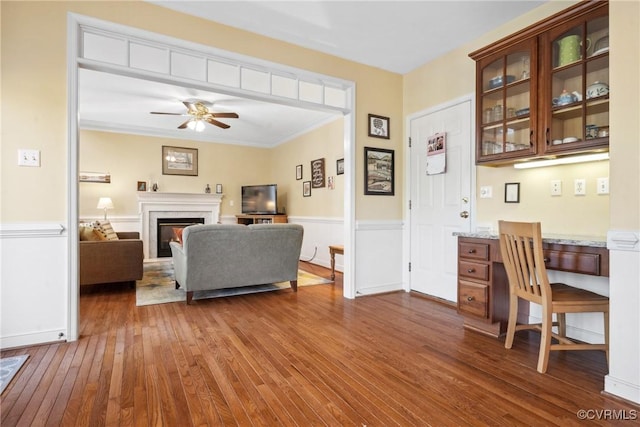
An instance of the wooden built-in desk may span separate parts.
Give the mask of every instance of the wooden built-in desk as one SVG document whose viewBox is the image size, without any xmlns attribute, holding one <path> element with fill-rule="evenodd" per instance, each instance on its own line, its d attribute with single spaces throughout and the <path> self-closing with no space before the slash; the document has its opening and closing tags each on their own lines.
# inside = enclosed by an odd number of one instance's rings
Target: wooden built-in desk
<svg viewBox="0 0 640 427">
<path fill-rule="evenodd" d="M 458 238 L 458 312 L 464 316 L 464 327 L 495 336 L 499 336 L 506 331 L 509 311 L 509 290 L 508 281 L 501 257 L 498 235 L 467 233 L 455 233 Z M 606 246 L 606 239 L 596 240 L 569 238 L 543 237 L 543 244 L 546 269 L 598 276 L 609 277 L 609 252 Z M 528 303 L 521 301 L 518 322 L 527 323 Z"/>
</svg>

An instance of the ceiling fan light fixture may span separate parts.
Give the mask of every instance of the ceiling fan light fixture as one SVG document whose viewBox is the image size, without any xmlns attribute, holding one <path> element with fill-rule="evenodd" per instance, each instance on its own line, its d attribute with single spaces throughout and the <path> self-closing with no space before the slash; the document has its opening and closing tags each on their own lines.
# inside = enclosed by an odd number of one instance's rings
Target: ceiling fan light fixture
<svg viewBox="0 0 640 427">
<path fill-rule="evenodd" d="M 201 132 L 205 130 L 205 125 L 203 121 L 199 119 L 190 120 L 186 127 L 197 132 Z"/>
</svg>

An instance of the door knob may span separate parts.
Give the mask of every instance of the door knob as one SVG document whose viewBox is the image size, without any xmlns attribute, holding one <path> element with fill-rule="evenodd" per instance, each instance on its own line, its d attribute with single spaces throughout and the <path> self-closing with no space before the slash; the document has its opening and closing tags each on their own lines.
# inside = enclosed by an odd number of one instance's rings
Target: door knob
<svg viewBox="0 0 640 427">
<path fill-rule="evenodd" d="M 468 218 L 469 216 L 469 212 L 467 211 L 463 211 L 459 213 L 462 218 Z"/>
</svg>

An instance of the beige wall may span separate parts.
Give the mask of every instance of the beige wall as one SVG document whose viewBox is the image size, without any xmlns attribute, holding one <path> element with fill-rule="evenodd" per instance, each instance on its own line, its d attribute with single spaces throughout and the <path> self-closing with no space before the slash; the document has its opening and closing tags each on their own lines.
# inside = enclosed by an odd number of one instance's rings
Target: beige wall
<svg viewBox="0 0 640 427">
<path fill-rule="evenodd" d="M 2 2 L 1 6 L 2 66 L 2 133 L 1 212 L 2 222 L 24 222 L 49 221 L 65 223 L 68 216 L 67 171 L 68 167 L 66 54 L 67 50 L 66 30 L 68 12 L 90 16 L 292 66 L 353 81 L 357 86 L 356 121 L 356 217 L 366 219 L 399 219 L 402 214 L 402 196 L 386 197 L 363 196 L 362 183 L 363 146 L 382 146 L 400 151 L 402 136 L 402 76 L 316 52 L 182 14 L 141 1 L 119 2 Z M 391 117 L 391 140 L 382 142 L 367 137 L 366 118 L 368 112 Z M 41 150 L 42 164 L 40 168 L 21 168 L 15 163 L 19 147 Z M 396 179 L 402 175 L 402 164 L 397 164 Z"/>
<path fill-rule="evenodd" d="M 609 176 L 609 161 L 527 170 L 516 170 L 510 167 L 494 168 L 478 166 L 476 176 L 476 190 L 478 194 L 480 186 L 493 186 L 493 199 L 477 199 L 477 225 L 497 227 L 497 219 L 542 221 L 547 232 L 596 236 L 604 236 L 612 225 L 609 213 L 610 198 L 612 207 L 617 199 L 621 202 L 611 219 L 637 229 L 640 184 L 638 184 L 638 113 L 637 101 L 632 105 L 615 96 L 616 81 L 626 86 L 617 93 L 638 93 L 638 55 L 617 55 L 614 49 L 610 53 L 611 75 L 611 126 L 613 130 L 611 140 L 612 164 L 622 164 L 620 168 L 611 167 L 611 197 L 595 194 L 596 178 Z M 472 42 L 441 57 L 405 75 L 403 99 L 405 116 L 459 97 L 475 92 L 475 62 L 468 57 L 469 53 L 543 19 L 575 3 L 571 1 L 554 1 L 545 4 Z M 628 36 L 638 33 L 638 2 L 614 1 L 610 9 L 610 25 L 613 45 L 624 46 L 625 51 L 638 53 L 638 37 Z M 505 182 L 521 182 L 521 204 L 504 204 L 504 186 Z M 587 179 L 587 196 L 573 196 L 573 181 L 578 178 Z M 563 196 L 555 197 L 550 196 L 550 183 L 551 179 L 563 181 Z M 632 175 L 625 180 L 621 176 L 632 170 Z M 614 37 L 619 31 L 620 41 L 616 45 Z M 627 208 L 630 203 L 634 207 L 631 211 Z M 624 197 L 616 199 L 616 192 Z M 624 185 L 629 179 L 632 185 Z"/>
<path fill-rule="evenodd" d="M 344 175 L 336 175 L 336 160 L 344 157 L 343 143 L 344 139 L 344 120 L 340 117 L 330 123 L 274 148 L 272 152 L 272 173 L 273 181 L 279 184 L 278 192 L 279 196 L 279 203 L 284 202 L 287 214 L 298 216 L 323 217 L 333 217 L 342 218 L 344 210 Z M 325 177 L 333 176 L 335 187 L 332 191 L 328 186 L 312 189 L 311 197 L 303 197 L 302 182 L 311 180 L 310 161 L 325 158 Z M 303 180 L 296 180 L 295 169 L 297 165 L 302 165 Z"/>
<path fill-rule="evenodd" d="M 640 230 L 640 101 L 640 37 L 640 2 L 615 0 L 610 5 L 610 41 L 612 46 L 624 46 L 620 49 L 616 48 L 611 51 L 610 69 L 611 91 L 610 97 L 611 109 L 610 116 L 612 133 L 610 150 L 611 154 L 611 181 L 613 186 L 611 201 L 611 229 Z"/>
<path fill-rule="evenodd" d="M 344 205 L 343 175 L 336 177 L 335 168 L 336 160 L 343 157 L 343 119 L 339 118 L 275 148 L 259 148 L 217 143 L 206 143 L 163 138 L 95 131 L 82 131 L 80 135 L 80 171 L 97 172 L 110 172 L 111 184 L 83 182 L 79 184 L 79 211 L 81 219 L 99 217 L 104 213 L 96 209 L 98 197 L 111 197 L 115 205 L 114 209 L 107 212 L 110 217 L 138 215 L 137 181 L 157 182 L 161 192 L 202 193 L 208 183 L 214 193 L 216 184 L 222 184 L 224 197 L 221 209 L 221 215 L 233 215 L 241 213 L 241 185 L 278 183 L 278 209 L 292 215 L 301 216 L 342 217 Z M 177 146 L 198 149 L 199 176 L 178 176 L 162 174 L 161 154 L 163 145 Z M 335 189 L 323 188 L 313 189 L 311 197 L 302 197 L 302 182 L 310 180 L 310 160 L 325 158 L 325 173 L 334 177 L 336 184 Z M 295 169 L 298 164 L 303 164 L 303 180 L 296 180 Z"/>
<path fill-rule="evenodd" d="M 216 143 L 206 143 L 163 138 L 95 131 L 82 131 L 80 135 L 80 170 L 92 172 L 111 172 L 111 184 L 87 183 L 79 183 L 79 212 L 81 218 L 100 216 L 102 213 L 96 209 L 98 197 L 111 197 L 116 207 L 108 212 L 108 216 L 134 216 L 138 214 L 137 190 L 137 181 L 157 182 L 161 192 L 203 193 L 207 183 L 215 193 L 215 184 L 222 184 L 224 197 L 221 209 L 221 215 L 233 215 L 240 213 L 241 205 L 240 200 L 241 186 L 246 185 L 270 183 L 272 166 L 270 161 L 272 150 L 268 149 Z M 198 149 L 198 176 L 178 176 L 162 174 L 162 145 L 192 148 Z M 230 201 L 234 201 L 234 207 L 230 206 Z"/>
</svg>

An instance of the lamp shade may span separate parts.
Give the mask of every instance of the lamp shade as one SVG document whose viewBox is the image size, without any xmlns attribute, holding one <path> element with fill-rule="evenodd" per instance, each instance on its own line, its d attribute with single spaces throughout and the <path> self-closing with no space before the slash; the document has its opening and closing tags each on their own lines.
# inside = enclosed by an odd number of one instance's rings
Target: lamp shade
<svg viewBox="0 0 640 427">
<path fill-rule="evenodd" d="M 113 209 L 114 207 L 112 200 L 108 197 L 101 197 L 98 202 L 97 209 Z"/>
</svg>

